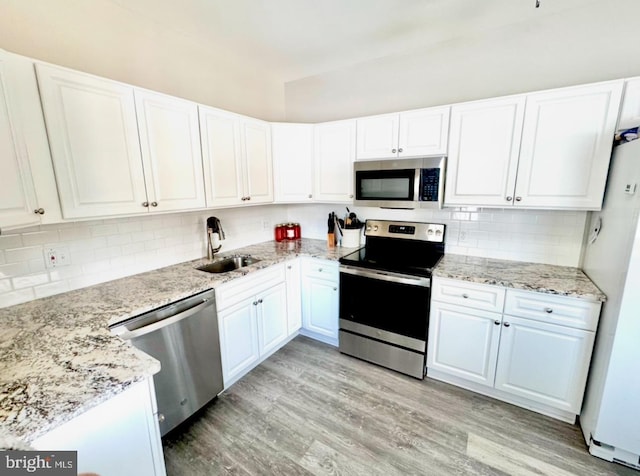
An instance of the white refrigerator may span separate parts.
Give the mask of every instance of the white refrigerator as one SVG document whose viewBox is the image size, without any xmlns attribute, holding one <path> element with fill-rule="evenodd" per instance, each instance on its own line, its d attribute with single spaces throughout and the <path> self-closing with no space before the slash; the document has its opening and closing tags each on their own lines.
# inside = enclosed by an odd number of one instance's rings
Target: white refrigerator
<svg viewBox="0 0 640 476">
<path fill-rule="evenodd" d="M 614 149 L 603 207 L 600 212 L 591 212 L 590 224 L 584 251 L 583 270 L 608 297 L 602 310 L 585 398 L 580 418 L 580 424 L 591 454 L 607 460 L 624 463 L 640 470 L 640 229 L 638 217 L 640 210 L 640 139 L 618 146 Z"/>
</svg>

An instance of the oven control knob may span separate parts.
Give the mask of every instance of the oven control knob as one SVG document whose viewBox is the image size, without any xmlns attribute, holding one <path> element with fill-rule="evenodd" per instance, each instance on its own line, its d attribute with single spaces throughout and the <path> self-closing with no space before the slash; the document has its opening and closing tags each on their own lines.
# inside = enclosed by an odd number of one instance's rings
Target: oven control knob
<svg viewBox="0 0 640 476">
<path fill-rule="evenodd" d="M 434 232 L 433 229 L 429 228 L 427 231 L 427 235 L 433 235 Z"/>
<path fill-rule="evenodd" d="M 372 227 L 370 225 L 366 227 L 366 231 L 371 231 Z"/>
<path fill-rule="evenodd" d="M 373 231 L 378 231 L 378 227 L 379 226 L 375 225 L 374 224 Z"/>
<path fill-rule="evenodd" d="M 438 236 L 442 235 L 442 231 L 440 230 L 436 230 L 436 236 Z"/>
</svg>

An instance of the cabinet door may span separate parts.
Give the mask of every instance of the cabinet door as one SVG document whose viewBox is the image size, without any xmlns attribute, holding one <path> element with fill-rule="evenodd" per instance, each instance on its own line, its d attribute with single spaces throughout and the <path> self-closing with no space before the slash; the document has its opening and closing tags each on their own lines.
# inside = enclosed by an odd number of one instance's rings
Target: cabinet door
<svg viewBox="0 0 640 476">
<path fill-rule="evenodd" d="M 15 88 L 21 88 L 20 83 L 16 81 L 15 69 L 20 67 L 13 58 L 0 52 L 0 175 L 2 182 L 0 189 L 0 229 L 40 223 L 40 215 L 33 212 L 38 206 L 24 134 L 21 120 L 17 109 L 21 106 L 15 102 L 16 94 Z M 33 89 L 33 94 L 37 95 L 37 89 Z"/>
<path fill-rule="evenodd" d="M 575 329 L 504 315 L 495 383 L 497 389 L 576 414 L 580 412 L 583 394 L 594 340 L 594 332 Z"/>
<path fill-rule="evenodd" d="M 303 293 L 302 297 L 303 307 L 303 327 L 308 330 L 325 336 L 334 339 L 338 339 L 339 302 L 338 282 L 331 280 L 326 280 L 305 276 L 303 283 Z"/>
<path fill-rule="evenodd" d="M 201 140 L 203 157 L 206 198 L 207 207 L 236 205 L 244 202 L 240 199 L 244 198 L 243 182 L 242 157 L 239 120 L 237 115 L 216 109 L 199 106 Z"/>
<path fill-rule="evenodd" d="M 624 93 L 617 130 L 626 129 L 636 127 L 640 124 L 640 77 L 636 77 L 625 81 Z"/>
<path fill-rule="evenodd" d="M 37 74 L 61 204 L 64 218 L 76 218 L 145 213 L 149 210 L 143 205 L 147 200 L 136 118 L 133 88 L 126 85 L 76 72 L 36 63 Z"/>
<path fill-rule="evenodd" d="M 258 361 L 260 356 L 257 326 L 257 303 L 255 297 L 245 300 L 218 313 L 223 376 L 226 387 L 249 369 Z"/>
<path fill-rule="evenodd" d="M 353 164 L 355 156 L 355 121 L 338 121 L 340 122 L 325 123 L 316 125 L 314 138 L 315 200 L 325 202 L 350 202 L 353 198 Z"/>
<path fill-rule="evenodd" d="M 245 190 L 245 197 L 248 202 L 252 204 L 259 203 L 268 203 L 273 202 L 273 173 L 271 151 L 271 134 L 269 124 L 265 122 L 244 118 L 241 119 L 242 137 L 241 143 L 243 148 L 244 166 L 244 176 L 246 181 Z"/>
<path fill-rule="evenodd" d="M 313 194 L 313 124 L 271 124 L 274 173 L 274 191 L 275 201 L 281 203 L 302 203 L 312 201 Z"/>
<path fill-rule="evenodd" d="M 400 118 L 398 144 L 398 155 L 400 158 L 407 157 L 419 157 L 431 155 L 446 155 L 447 151 L 447 144 L 449 128 L 449 121 L 450 107 L 438 107 L 400 113 Z"/>
<path fill-rule="evenodd" d="M 258 321 L 259 333 L 260 355 L 263 356 L 281 344 L 288 337 L 287 326 L 287 313 L 286 288 L 284 282 L 260 294 L 257 298 L 258 306 Z"/>
<path fill-rule="evenodd" d="M 433 301 L 431 305 L 427 354 L 427 367 L 493 388 L 500 335 L 501 314 L 449 305 Z"/>
<path fill-rule="evenodd" d="M 356 160 L 361 160 L 398 157 L 398 139 L 399 115 L 396 113 L 358 119 L 356 120 L 357 136 Z"/>
<path fill-rule="evenodd" d="M 142 154 L 149 201 L 151 205 L 151 211 L 185 210 L 205 207 L 205 200 L 197 104 L 164 95 L 140 90 L 136 90 L 135 95 Z"/>
<path fill-rule="evenodd" d="M 72 419 L 63 423 L 30 443 L 32 447 L 40 451 L 65 450 L 78 452 L 77 470 L 81 474 L 119 475 L 132 474 L 139 476 L 161 476 L 166 474 L 157 419 L 153 409 L 153 381 L 149 380 L 134 384 L 122 392 L 80 414 Z"/>
<path fill-rule="evenodd" d="M 513 193 L 515 185 L 524 110 L 524 96 L 518 96 L 453 106 L 451 110 L 451 121 L 448 166 L 445 190 L 445 205 L 454 206 L 462 205 L 507 207 L 513 203 Z"/>
<path fill-rule="evenodd" d="M 287 300 L 287 318 L 288 336 L 296 333 L 302 326 L 302 306 L 301 271 L 300 261 L 296 259 L 287 263 L 285 272 L 286 274 Z"/>
<path fill-rule="evenodd" d="M 516 205 L 524 207 L 586 209 L 601 209 L 612 146 L 612 140 L 615 129 L 623 84 L 622 80 L 528 95 L 527 100 L 515 196 Z"/>
</svg>

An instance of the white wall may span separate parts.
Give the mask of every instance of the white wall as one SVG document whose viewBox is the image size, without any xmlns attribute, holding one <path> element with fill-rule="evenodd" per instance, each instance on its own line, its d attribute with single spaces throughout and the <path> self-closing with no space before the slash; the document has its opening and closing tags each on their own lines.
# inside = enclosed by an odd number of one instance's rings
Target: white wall
<svg viewBox="0 0 640 476">
<path fill-rule="evenodd" d="M 263 71 L 257 73 L 251 64 L 243 64 L 227 53 L 222 45 L 202 45 L 178 30 L 148 21 L 114 2 L 106 0 L 3 0 L 0 9 L 0 48 L 19 54 L 202 103 L 268 120 L 282 120 L 284 116 L 283 82 Z"/>
<path fill-rule="evenodd" d="M 416 210 L 393 210 L 365 207 L 348 207 L 362 219 L 384 219 L 442 223 L 447 225 L 445 238 L 446 246 L 445 252 L 450 253 L 510 260 L 517 260 L 575 267 L 579 265 L 587 212 L 568 211 L 516 210 L 469 208 L 457 208 L 437 210 L 420 209 Z M 303 237 L 326 239 L 328 213 L 334 211 L 341 217 L 347 212 L 343 205 L 322 205 L 294 205 L 288 207 L 288 220 L 301 223 Z"/>
<path fill-rule="evenodd" d="M 286 221 L 287 211 L 285 206 L 272 205 L 142 217 L 113 219 L 39 226 L 0 235 L 0 308 L 43 297 L 84 287 L 182 262 L 200 258 L 206 255 L 205 223 L 208 216 L 216 216 L 220 218 L 226 237 L 221 251 L 229 251 L 236 248 L 273 239 L 273 225 Z M 71 264 L 50 269 L 45 268 L 45 249 L 67 247 Z"/>
<path fill-rule="evenodd" d="M 286 121 L 315 122 L 437 105 L 632 76 L 640 75 L 640 63 L 635 59 L 640 37 L 638 26 L 640 15 L 640 2 L 636 0 L 585 2 L 583 7 L 550 17 L 541 16 L 540 20 L 510 26 L 439 44 L 431 49 L 393 56 L 354 65 L 347 68 L 285 83 Z M 545 0 L 540 10 L 544 16 Z"/>
</svg>

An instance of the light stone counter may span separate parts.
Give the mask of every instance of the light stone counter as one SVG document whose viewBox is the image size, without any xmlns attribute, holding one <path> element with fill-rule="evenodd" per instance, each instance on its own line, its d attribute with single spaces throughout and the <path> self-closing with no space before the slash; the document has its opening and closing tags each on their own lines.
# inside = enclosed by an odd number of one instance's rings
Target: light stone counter
<svg viewBox="0 0 640 476">
<path fill-rule="evenodd" d="M 577 268 L 525 262 L 492 259 L 450 254 L 446 254 L 434 270 L 433 275 L 441 277 L 532 291 L 597 301 L 605 301 L 606 297 L 581 270 Z"/>
<path fill-rule="evenodd" d="M 246 268 L 222 274 L 210 274 L 194 269 L 209 260 L 196 260 L 38 300 L 0 310 L 1 333 L 0 338 L 0 446 L 8 446 L 8 440 L 17 438 L 27 443 L 122 391 L 134 383 L 150 377 L 160 370 L 160 363 L 109 332 L 108 325 L 118 322 L 272 265 L 300 255 L 335 260 L 355 250 L 351 248 L 327 249 L 326 241 L 303 239 L 297 242 L 268 242 L 216 255 L 216 260 L 232 254 L 249 254 L 262 261 Z"/>
</svg>

